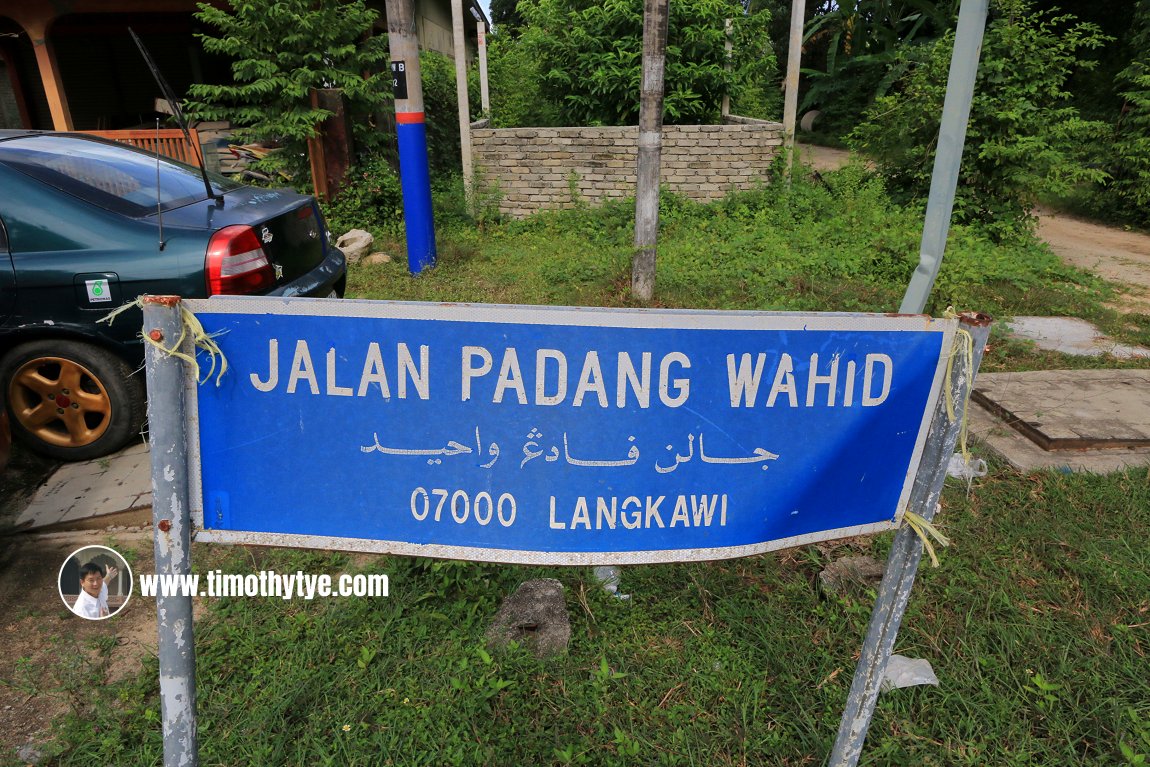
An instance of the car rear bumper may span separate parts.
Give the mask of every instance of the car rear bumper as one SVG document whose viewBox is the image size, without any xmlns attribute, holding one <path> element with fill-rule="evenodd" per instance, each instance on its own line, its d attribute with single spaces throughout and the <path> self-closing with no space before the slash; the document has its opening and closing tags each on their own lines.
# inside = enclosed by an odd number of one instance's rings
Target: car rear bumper
<svg viewBox="0 0 1150 767">
<path fill-rule="evenodd" d="M 347 265 L 346 257 L 340 249 L 331 245 L 324 261 L 306 274 L 267 293 L 266 295 L 289 297 L 343 297 L 346 283 Z"/>
</svg>

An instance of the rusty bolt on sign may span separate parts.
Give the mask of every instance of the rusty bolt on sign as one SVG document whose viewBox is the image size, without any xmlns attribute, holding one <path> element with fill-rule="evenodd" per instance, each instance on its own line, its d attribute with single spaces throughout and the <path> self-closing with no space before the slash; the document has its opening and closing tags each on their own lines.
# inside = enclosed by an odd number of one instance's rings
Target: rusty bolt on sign
<svg viewBox="0 0 1150 767">
<path fill-rule="evenodd" d="M 171 524 L 170 520 L 159 520 L 158 526 L 161 532 L 169 532 L 171 528 Z"/>
<path fill-rule="evenodd" d="M 158 342 L 162 341 L 164 337 L 162 331 L 159 329 L 154 329 L 149 332 L 149 336 L 152 341 Z"/>
</svg>

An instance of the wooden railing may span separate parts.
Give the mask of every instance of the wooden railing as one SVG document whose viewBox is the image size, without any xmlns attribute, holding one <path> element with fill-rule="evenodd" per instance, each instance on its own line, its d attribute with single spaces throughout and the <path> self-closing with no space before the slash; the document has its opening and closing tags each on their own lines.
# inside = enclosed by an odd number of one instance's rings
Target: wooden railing
<svg viewBox="0 0 1150 767">
<path fill-rule="evenodd" d="M 201 165 L 199 154 L 199 138 L 196 129 L 188 129 L 194 146 L 190 146 L 181 129 L 141 130 L 80 131 L 81 132 L 132 145 L 141 149 L 175 159 L 197 167 Z"/>
</svg>

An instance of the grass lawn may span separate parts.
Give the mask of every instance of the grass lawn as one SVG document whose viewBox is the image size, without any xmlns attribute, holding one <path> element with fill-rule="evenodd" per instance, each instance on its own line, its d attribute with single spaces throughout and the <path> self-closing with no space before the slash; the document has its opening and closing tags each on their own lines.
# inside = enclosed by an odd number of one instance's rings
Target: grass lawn
<svg viewBox="0 0 1150 767">
<path fill-rule="evenodd" d="M 864 588 L 839 596 L 821 592 L 817 575 L 828 562 L 847 554 L 885 555 L 889 534 L 722 562 L 623 568 L 622 601 L 603 591 L 588 568 L 537 568 L 281 550 L 196 546 L 196 571 L 387 572 L 392 587 L 389 598 L 316 600 L 213 599 L 197 626 L 200 759 L 203 765 L 821 765 L 833 742 L 874 596 Z M 1139 765 L 1150 759 L 1150 473 L 1143 469 L 1104 476 L 1015 471 L 993 460 L 987 478 L 946 490 L 940 521 L 953 542 L 938 569 L 921 569 L 895 652 L 931 661 L 941 684 L 882 694 L 861 761 L 870 765 Z M 656 288 L 660 307 L 825 311 L 893 311 L 916 261 L 921 212 L 899 209 L 859 169 L 827 175 L 827 184 L 803 183 L 741 195 L 709 207 L 665 199 Z M 415 280 L 402 260 L 352 269 L 351 297 L 430 301 L 629 306 L 630 208 L 611 206 L 547 214 L 477 229 L 444 218 L 438 268 Z M 953 237 L 930 311 L 979 309 L 992 315 L 1065 314 L 1091 319 L 1126 343 L 1150 343 L 1150 317 L 1120 317 L 1102 307 L 1111 290 L 1093 276 L 1063 266 L 1043 245 L 1029 239 L 997 246 L 973 230 L 958 229 Z M 115 705 L 77 709 L 59 724 L 54 765 L 159 765 L 162 753 L 155 664 L 114 688 Z M 565 586 L 573 633 L 567 655 L 541 661 L 522 648 L 489 654 L 482 636 L 501 599 L 530 577 L 557 577 Z M 983 369 L 1012 370 L 1090 364 L 996 339 Z"/>
</svg>

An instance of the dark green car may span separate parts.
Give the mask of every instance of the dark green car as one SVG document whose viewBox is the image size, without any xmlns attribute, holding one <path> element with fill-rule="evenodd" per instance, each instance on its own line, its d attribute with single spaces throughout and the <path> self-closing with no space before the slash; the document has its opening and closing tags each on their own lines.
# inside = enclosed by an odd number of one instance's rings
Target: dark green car
<svg viewBox="0 0 1150 767">
<path fill-rule="evenodd" d="M 201 170 L 122 145 L 83 135 L 24 131 L 0 131 L 0 388 L 5 393 L 14 436 L 40 452 L 66 460 L 87 460 L 117 450 L 141 429 L 145 410 L 140 311 L 132 308 L 109 324 L 96 321 L 143 293 L 201 298 L 222 293 L 325 297 L 342 296 L 346 278 L 346 258 L 330 241 L 315 199 L 289 190 L 246 187 L 218 176 L 205 177 Z"/>
</svg>

